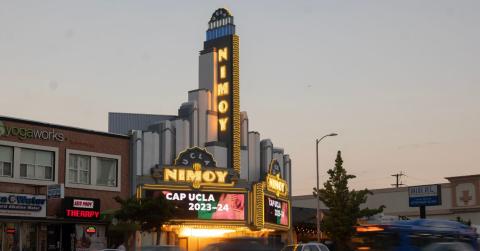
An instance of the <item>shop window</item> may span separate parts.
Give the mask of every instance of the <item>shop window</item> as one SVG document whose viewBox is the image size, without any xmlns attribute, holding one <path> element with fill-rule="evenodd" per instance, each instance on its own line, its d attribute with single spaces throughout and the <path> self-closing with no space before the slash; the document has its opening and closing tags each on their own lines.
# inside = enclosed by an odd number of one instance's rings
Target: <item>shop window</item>
<svg viewBox="0 0 480 251">
<path fill-rule="evenodd" d="M 53 152 L 28 149 L 21 148 L 20 173 L 20 177 L 30 179 L 49 180 L 53 180 L 54 158 Z"/>
<path fill-rule="evenodd" d="M 69 168 L 68 166 L 69 173 L 68 178 L 70 183 L 85 184 L 90 184 L 91 166 L 91 157 L 89 156 L 80 155 L 76 154 L 71 154 L 69 160 Z"/>
<path fill-rule="evenodd" d="M 105 186 L 116 187 L 117 185 L 117 160 L 113 159 L 105 158 L 97 158 L 97 179 L 96 184 L 101 186 Z"/>
<path fill-rule="evenodd" d="M 13 149 L 12 147 L 0 146 L 0 176 L 11 177 L 12 177 L 13 155 Z"/>
</svg>

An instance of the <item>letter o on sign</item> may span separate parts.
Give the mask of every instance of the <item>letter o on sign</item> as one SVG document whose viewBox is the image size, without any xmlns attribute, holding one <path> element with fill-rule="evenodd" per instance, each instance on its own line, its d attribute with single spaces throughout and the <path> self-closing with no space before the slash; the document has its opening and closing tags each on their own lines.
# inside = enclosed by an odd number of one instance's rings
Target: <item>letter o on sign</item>
<svg viewBox="0 0 480 251">
<path fill-rule="evenodd" d="M 205 182 L 209 182 L 211 183 L 215 181 L 216 177 L 215 173 L 211 171 L 205 171 L 204 173 L 203 171 L 202 177 Z"/>
<path fill-rule="evenodd" d="M 227 101 L 223 100 L 221 101 L 220 101 L 218 105 L 218 109 L 220 113 L 224 113 L 227 112 L 228 108 L 228 104 Z"/>
</svg>

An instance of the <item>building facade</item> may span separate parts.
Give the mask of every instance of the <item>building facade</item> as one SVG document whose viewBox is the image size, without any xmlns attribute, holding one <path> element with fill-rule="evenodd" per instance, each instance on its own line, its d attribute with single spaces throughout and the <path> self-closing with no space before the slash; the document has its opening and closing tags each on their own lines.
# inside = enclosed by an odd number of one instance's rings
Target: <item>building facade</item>
<svg viewBox="0 0 480 251">
<path fill-rule="evenodd" d="M 2 251 L 91 250 L 99 250 L 107 247 L 107 222 L 103 219 L 106 212 L 119 206 L 113 198 L 117 196 L 124 197 L 130 196 L 129 137 L 107 133 L 0 116 L 0 245 Z"/>
<path fill-rule="evenodd" d="M 234 18 L 228 10 L 222 8 L 215 11 L 209 21 L 204 44 L 199 56 L 199 89 L 188 92 L 188 100 L 179 107 L 177 115 L 158 115 L 109 113 L 109 127 L 113 133 L 123 133 L 129 129 L 131 136 L 133 170 L 136 178 L 132 183 L 132 189 L 137 189 L 137 197 L 146 197 L 164 196 L 182 210 L 180 214 L 163 228 L 162 241 L 155 240 L 156 235 L 144 234 L 137 238 L 137 242 L 147 245 L 157 243 L 178 245 L 189 250 L 198 250 L 220 238 L 246 236 L 267 237 L 279 245 L 289 242 L 290 214 L 291 160 L 282 148 L 276 147 L 270 139 L 261 140 L 260 133 L 250 129 L 248 113 L 240 110 L 239 53 L 239 38 L 235 31 Z"/>
<path fill-rule="evenodd" d="M 480 175 L 470 175 L 466 176 L 447 177 L 448 183 L 444 183 L 440 184 L 440 205 L 430 206 L 426 206 L 426 218 L 449 220 L 459 220 L 470 224 L 480 230 Z M 374 194 L 369 195 L 366 203 L 361 207 L 377 208 L 384 204 L 385 208 L 382 215 L 368 219 L 374 222 L 379 221 L 385 221 L 420 218 L 420 211 L 419 207 L 410 207 L 409 198 L 409 187 L 394 188 L 374 189 L 370 191 Z M 298 208 L 308 208 L 312 209 L 316 208 L 316 201 L 312 194 L 302 196 L 293 196 L 292 201 L 293 207 Z M 312 219 L 315 219 L 315 212 L 310 216 L 310 222 L 299 222 L 298 224 L 310 223 L 310 230 L 304 229 L 307 233 L 311 233 L 312 229 Z M 321 210 L 329 210 L 322 203 Z M 293 215 L 292 217 L 305 218 L 304 214 L 300 216 Z M 430 184 L 425 186 L 431 187 Z"/>
</svg>

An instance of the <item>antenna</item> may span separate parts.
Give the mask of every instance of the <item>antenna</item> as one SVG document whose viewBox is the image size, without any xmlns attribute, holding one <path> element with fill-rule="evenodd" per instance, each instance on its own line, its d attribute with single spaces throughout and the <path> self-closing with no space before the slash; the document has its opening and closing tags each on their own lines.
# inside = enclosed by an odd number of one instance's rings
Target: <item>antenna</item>
<svg viewBox="0 0 480 251">
<path fill-rule="evenodd" d="M 406 176 L 405 175 L 401 170 L 399 173 L 391 175 L 393 177 L 395 177 L 395 184 L 391 184 L 393 187 L 398 188 L 401 186 L 403 186 L 406 184 L 403 184 L 401 180 L 402 176 Z"/>
</svg>

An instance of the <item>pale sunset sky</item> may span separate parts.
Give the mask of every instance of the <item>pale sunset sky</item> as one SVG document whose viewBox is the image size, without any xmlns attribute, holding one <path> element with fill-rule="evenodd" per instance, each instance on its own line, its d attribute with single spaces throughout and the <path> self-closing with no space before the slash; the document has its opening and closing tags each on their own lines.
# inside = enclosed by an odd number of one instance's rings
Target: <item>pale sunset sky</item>
<svg viewBox="0 0 480 251">
<path fill-rule="evenodd" d="M 241 110 L 249 112 L 250 130 L 260 131 L 262 139 L 270 138 L 276 147 L 283 147 L 291 156 L 293 164 L 293 194 L 310 194 L 315 183 L 315 138 L 335 131 L 339 136 L 324 139 L 319 146 L 319 152 L 322 184 L 326 179 L 326 169 L 333 167 L 337 149 L 342 151 L 345 169 L 358 176 L 351 184 L 353 188 L 387 188 L 395 180 L 389 175 L 402 171 L 407 174 L 403 181 L 408 185 L 414 185 L 446 182 L 445 177 L 480 173 L 480 1 L 457 0 L 339 1 L 95 1 L 27 1 L 1 0 L 0 8 L 0 115 L 16 117 L 90 129 L 107 131 L 107 112 L 123 112 L 177 115 L 177 109 L 187 98 L 187 92 L 198 87 L 198 53 L 202 48 L 208 21 L 213 11 L 220 7 L 226 7 L 232 11 L 240 38 L 240 68 Z"/>
</svg>

